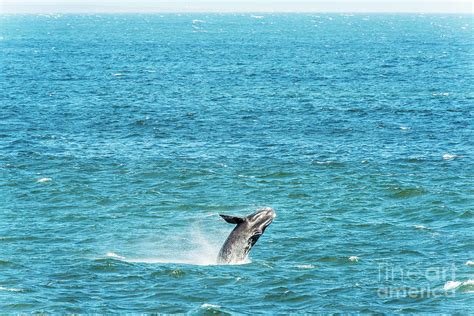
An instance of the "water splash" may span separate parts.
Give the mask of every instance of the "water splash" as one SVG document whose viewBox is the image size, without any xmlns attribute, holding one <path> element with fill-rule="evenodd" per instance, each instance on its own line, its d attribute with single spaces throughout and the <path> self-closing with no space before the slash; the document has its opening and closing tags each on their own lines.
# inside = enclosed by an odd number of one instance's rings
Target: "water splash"
<svg viewBox="0 0 474 316">
<path fill-rule="evenodd" d="M 222 265 L 217 260 L 219 251 L 225 239 L 230 233 L 226 230 L 213 231 L 215 230 L 204 230 L 199 223 L 192 226 L 189 230 L 185 231 L 180 235 L 167 238 L 162 236 L 159 241 L 151 241 L 139 244 L 137 254 L 128 255 L 118 254 L 114 252 L 107 252 L 106 257 L 127 262 L 136 263 L 147 263 L 151 264 L 162 263 L 186 264 L 195 265 Z M 251 263 L 250 259 L 247 258 L 239 262 L 231 263 L 238 265 Z"/>
</svg>

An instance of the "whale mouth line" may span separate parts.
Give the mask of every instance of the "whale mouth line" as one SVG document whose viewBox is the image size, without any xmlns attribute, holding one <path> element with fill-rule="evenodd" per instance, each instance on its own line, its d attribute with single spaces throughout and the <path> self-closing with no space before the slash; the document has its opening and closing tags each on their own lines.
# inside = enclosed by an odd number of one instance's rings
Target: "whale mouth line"
<svg viewBox="0 0 474 316">
<path fill-rule="evenodd" d="M 274 217 L 271 218 L 267 220 L 267 221 L 263 223 L 264 228 L 268 227 L 273 221 Z"/>
</svg>

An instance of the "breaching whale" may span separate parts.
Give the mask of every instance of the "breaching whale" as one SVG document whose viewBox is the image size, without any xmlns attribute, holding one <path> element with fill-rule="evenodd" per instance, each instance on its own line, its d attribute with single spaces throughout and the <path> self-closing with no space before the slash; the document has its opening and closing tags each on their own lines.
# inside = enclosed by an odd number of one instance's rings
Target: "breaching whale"
<svg viewBox="0 0 474 316">
<path fill-rule="evenodd" d="M 274 210 L 268 207 L 266 208 L 258 209 L 256 212 L 245 217 L 232 216 L 219 214 L 226 222 L 236 225 L 224 243 L 219 252 L 218 259 L 217 258 L 218 263 L 237 263 L 244 260 L 253 246 L 264 232 L 267 227 L 271 224 L 276 215 Z"/>
</svg>

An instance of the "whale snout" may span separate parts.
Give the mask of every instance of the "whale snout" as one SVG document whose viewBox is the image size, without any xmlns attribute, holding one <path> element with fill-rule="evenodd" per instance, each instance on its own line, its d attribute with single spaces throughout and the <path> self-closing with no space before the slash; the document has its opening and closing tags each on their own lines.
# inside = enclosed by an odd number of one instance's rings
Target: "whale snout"
<svg viewBox="0 0 474 316">
<path fill-rule="evenodd" d="M 266 217 L 273 219 L 276 217 L 276 213 L 275 212 L 272 208 L 268 207 L 262 209 L 258 212 L 260 212 Z"/>
<path fill-rule="evenodd" d="M 251 221 L 255 223 L 256 225 L 265 227 L 272 223 L 273 219 L 277 216 L 275 212 L 272 208 L 268 207 L 260 209 L 258 211 L 250 216 L 251 217 Z"/>
</svg>

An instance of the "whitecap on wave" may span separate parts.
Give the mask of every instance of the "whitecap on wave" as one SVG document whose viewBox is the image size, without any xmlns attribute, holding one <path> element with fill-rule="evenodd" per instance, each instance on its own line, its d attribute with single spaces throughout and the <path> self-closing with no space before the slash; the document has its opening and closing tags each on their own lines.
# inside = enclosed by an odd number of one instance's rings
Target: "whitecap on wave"
<svg viewBox="0 0 474 316">
<path fill-rule="evenodd" d="M 233 314 L 230 310 L 225 310 L 222 306 L 215 304 L 208 303 L 204 303 L 190 311 L 189 314 L 193 315 L 197 314 L 198 315 L 203 315 L 201 314 L 208 315 L 219 315 L 223 314 L 224 315 L 228 315 Z"/>
<path fill-rule="evenodd" d="M 458 158 L 462 158 L 462 156 L 460 155 L 445 153 L 447 154 L 445 154 L 441 157 L 445 160 L 450 160 Z"/>
<path fill-rule="evenodd" d="M 106 257 L 111 258 L 113 258 L 121 260 L 125 259 L 125 257 L 115 254 L 117 253 L 112 252 L 108 252 L 106 255 Z"/>
<path fill-rule="evenodd" d="M 50 178 L 44 177 L 46 178 L 41 178 L 36 181 L 36 182 L 41 183 L 43 183 L 52 181 L 52 178 Z"/>
<path fill-rule="evenodd" d="M 296 265 L 296 268 L 301 269 L 311 269 L 315 268 L 315 266 L 310 264 L 307 264 L 303 265 Z"/>
<path fill-rule="evenodd" d="M 205 303 L 201 305 L 201 308 L 221 308 L 221 306 L 212 304 Z"/>
<path fill-rule="evenodd" d="M 474 292 L 474 280 L 468 280 L 466 281 L 449 281 L 445 283 L 443 288 L 444 288 L 445 291 L 458 290 L 465 290 L 468 292 Z"/>
<path fill-rule="evenodd" d="M 414 225 L 415 229 L 420 230 L 429 230 L 431 229 L 423 225 L 415 225 L 415 227 Z"/>
<path fill-rule="evenodd" d="M 23 290 L 24 289 L 11 288 L 1 287 L 0 285 L 0 291 L 18 292 L 22 292 Z"/>
</svg>

